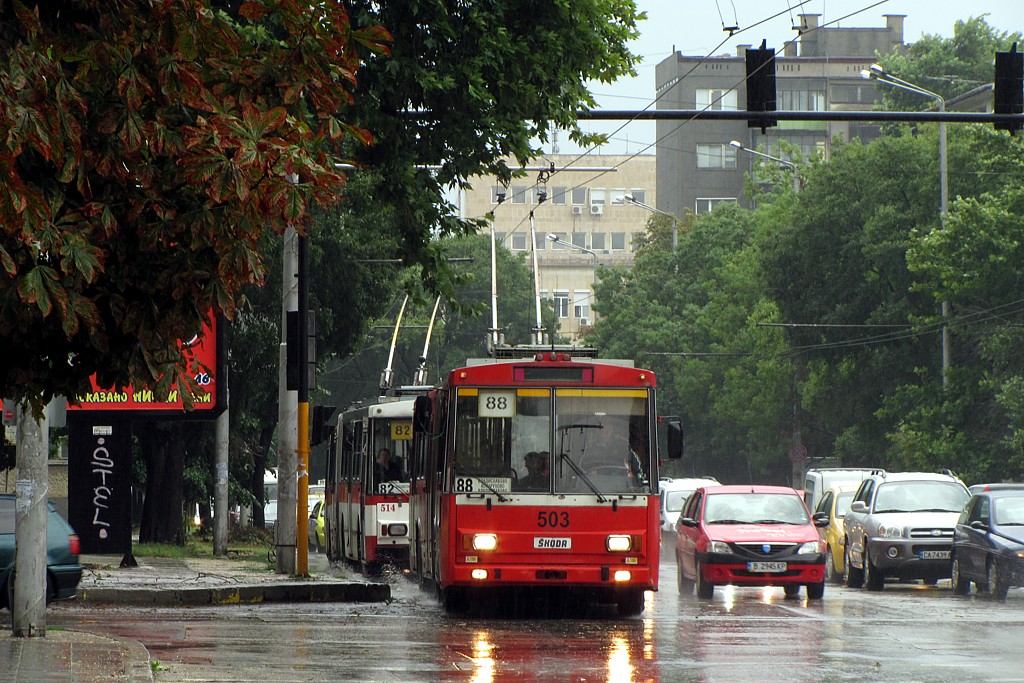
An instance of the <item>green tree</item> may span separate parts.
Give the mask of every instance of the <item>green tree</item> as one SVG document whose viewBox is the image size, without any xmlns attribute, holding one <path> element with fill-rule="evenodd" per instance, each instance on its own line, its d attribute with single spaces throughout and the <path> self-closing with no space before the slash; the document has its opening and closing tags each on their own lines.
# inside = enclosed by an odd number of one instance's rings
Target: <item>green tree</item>
<svg viewBox="0 0 1024 683">
<path fill-rule="evenodd" d="M 995 52 L 1009 50 L 1013 43 L 1021 41 L 1021 32 L 1002 32 L 989 25 L 983 15 L 954 23 L 952 38 L 926 34 L 902 51 L 897 51 L 880 57 L 879 63 L 890 73 L 908 82 L 934 92 L 948 100 L 993 81 L 993 64 Z M 879 86 L 887 110 L 919 110 L 934 106 L 935 101 L 898 88 Z"/>
</svg>

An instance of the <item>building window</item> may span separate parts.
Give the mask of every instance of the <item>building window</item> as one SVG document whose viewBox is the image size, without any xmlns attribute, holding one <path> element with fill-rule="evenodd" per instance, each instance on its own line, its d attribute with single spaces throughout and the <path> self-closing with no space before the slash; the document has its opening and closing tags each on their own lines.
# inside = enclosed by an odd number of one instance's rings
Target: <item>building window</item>
<svg viewBox="0 0 1024 683">
<path fill-rule="evenodd" d="M 611 190 L 611 205 L 622 205 L 626 204 L 625 195 L 629 192 L 624 188 L 616 188 Z"/>
<path fill-rule="evenodd" d="M 491 204 L 498 204 L 500 198 L 500 201 L 504 201 L 507 196 L 507 188 L 500 186 L 491 186 Z"/>
<path fill-rule="evenodd" d="M 571 200 L 572 204 L 581 206 L 587 203 L 587 187 L 573 187 L 571 191 Z"/>
<path fill-rule="evenodd" d="M 695 213 L 699 215 L 709 212 L 718 206 L 724 203 L 734 203 L 738 200 L 734 198 L 696 198 Z"/>
<path fill-rule="evenodd" d="M 600 232 L 591 233 L 591 245 L 592 250 L 596 251 L 607 250 L 607 238 L 606 233 Z"/>
<path fill-rule="evenodd" d="M 511 186 L 509 189 L 511 201 L 514 204 L 525 204 L 530 203 L 530 197 L 531 193 L 530 188 L 523 186 Z"/>
<path fill-rule="evenodd" d="M 730 145 L 726 144 L 698 144 L 696 148 L 697 168 L 704 169 L 736 169 L 736 149 Z"/>
<path fill-rule="evenodd" d="M 611 249 L 614 251 L 622 251 L 626 250 L 626 233 L 622 232 L 613 232 L 611 235 Z"/>
<path fill-rule="evenodd" d="M 568 291 L 556 291 L 554 293 L 553 302 L 556 313 L 559 318 L 565 318 L 569 317 L 569 308 L 570 304 L 569 293 Z"/>
<path fill-rule="evenodd" d="M 573 295 L 573 317 L 578 318 L 590 318 L 590 306 L 591 292 L 588 290 L 574 290 Z"/>
<path fill-rule="evenodd" d="M 511 234 L 511 243 L 510 248 L 514 251 L 525 251 L 527 248 L 527 237 L 525 232 L 516 232 Z"/>
<path fill-rule="evenodd" d="M 566 239 L 566 233 L 559 232 L 555 233 L 550 233 L 557 237 L 558 241 L 552 240 L 552 249 L 558 250 L 562 250 L 567 248 L 565 243 Z"/>
<path fill-rule="evenodd" d="M 778 102 L 777 109 L 785 111 L 825 111 L 825 92 L 818 90 L 784 90 L 780 89 L 778 92 Z"/>
<path fill-rule="evenodd" d="M 646 203 L 646 190 L 641 188 L 633 188 L 630 193 L 633 198 L 633 201 L 640 203 Z"/>
<path fill-rule="evenodd" d="M 546 238 L 546 234 L 539 232 L 535 234 L 535 251 L 542 251 L 546 249 L 546 242 L 548 241 Z"/>
<path fill-rule="evenodd" d="M 506 232 L 494 232 L 494 238 L 495 244 L 500 245 L 505 245 L 506 236 Z"/>
<path fill-rule="evenodd" d="M 572 234 L 571 241 L 573 245 L 579 248 L 583 249 L 587 249 L 587 233 L 574 232 Z"/>
<path fill-rule="evenodd" d="M 552 189 L 551 200 L 554 205 L 565 205 L 567 202 L 568 188 L 564 187 L 553 187 Z"/>
<path fill-rule="evenodd" d="M 701 110 L 707 109 L 712 110 L 727 110 L 732 111 L 737 110 L 738 99 L 736 90 L 708 89 L 696 89 L 696 109 Z"/>
<path fill-rule="evenodd" d="M 606 202 L 607 191 L 603 188 L 590 188 L 590 205 L 604 205 Z"/>
<path fill-rule="evenodd" d="M 871 104 L 878 100 L 879 96 L 877 88 L 872 84 L 868 83 L 842 84 L 837 83 L 832 85 L 832 102 L 838 104 Z"/>
</svg>

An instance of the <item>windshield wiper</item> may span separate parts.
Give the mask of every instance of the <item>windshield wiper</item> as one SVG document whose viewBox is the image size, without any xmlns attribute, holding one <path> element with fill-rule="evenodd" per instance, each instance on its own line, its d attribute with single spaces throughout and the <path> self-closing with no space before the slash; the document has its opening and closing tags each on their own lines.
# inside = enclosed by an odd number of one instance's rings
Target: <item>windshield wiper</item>
<svg viewBox="0 0 1024 683">
<path fill-rule="evenodd" d="M 587 476 L 578 465 L 567 453 L 564 452 L 560 454 L 560 460 L 567 462 L 580 479 L 582 479 L 586 484 L 598 498 L 600 503 L 608 502 L 599 489 Z"/>
<path fill-rule="evenodd" d="M 462 469 L 460 465 L 454 464 L 453 470 L 459 475 L 473 478 L 480 482 L 483 486 L 496 496 L 500 502 L 506 502 L 512 499 L 506 499 L 501 493 L 491 486 L 488 482 L 476 475 L 469 474 L 469 473 Z"/>
<path fill-rule="evenodd" d="M 801 522 L 795 522 L 786 520 L 772 519 L 760 519 L 751 523 L 758 524 L 801 524 Z"/>
<path fill-rule="evenodd" d="M 577 423 L 565 425 L 559 427 L 558 430 L 583 429 L 602 429 L 604 428 L 603 424 Z"/>
</svg>

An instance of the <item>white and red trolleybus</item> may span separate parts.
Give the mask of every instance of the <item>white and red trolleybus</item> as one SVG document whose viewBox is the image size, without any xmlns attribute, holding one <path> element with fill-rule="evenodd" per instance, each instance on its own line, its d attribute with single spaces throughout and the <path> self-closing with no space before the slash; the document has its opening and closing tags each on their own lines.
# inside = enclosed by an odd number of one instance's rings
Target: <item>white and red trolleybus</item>
<svg viewBox="0 0 1024 683">
<path fill-rule="evenodd" d="M 660 533 L 654 373 L 623 361 L 578 358 L 550 349 L 528 358 L 482 359 L 451 371 L 444 382 L 416 400 L 412 468 L 410 569 L 423 585 L 436 589 L 447 611 L 462 611 L 502 588 L 531 592 L 580 593 L 579 598 L 617 604 L 620 614 L 637 615 L 644 609 L 645 591 L 657 589 Z M 681 455 L 681 439 L 671 440 L 670 457 Z"/>
<path fill-rule="evenodd" d="M 327 458 L 325 532 L 328 557 L 332 560 L 343 560 L 359 565 L 367 572 L 378 571 L 386 562 L 405 566 L 409 545 L 409 497 L 408 466 L 412 435 L 413 395 L 380 397 L 378 402 L 344 411 L 338 418 Z M 387 448 L 402 474 L 401 478 L 383 479 L 375 466 L 376 458 L 381 448 Z M 417 394 L 427 389 L 421 386 Z"/>
</svg>

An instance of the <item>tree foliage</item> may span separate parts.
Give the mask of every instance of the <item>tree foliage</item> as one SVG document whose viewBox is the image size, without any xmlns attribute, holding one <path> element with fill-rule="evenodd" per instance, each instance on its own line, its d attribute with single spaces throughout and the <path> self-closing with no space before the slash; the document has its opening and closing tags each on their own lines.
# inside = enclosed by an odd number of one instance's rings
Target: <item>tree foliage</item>
<svg viewBox="0 0 1024 683">
<path fill-rule="evenodd" d="M 197 0 L 145 3 L 80 0 L 54 3 L 13 2 L 0 5 L 0 170 L 6 178 L 0 198 L 0 352 L 6 360 L 0 373 L 0 394 L 32 400 L 37 408 L 55 395 L 74 397 L 86 390 L 91 374 L 104 386 L 149 385 L 162 394 L 176 381 L 186 386 L 190 370 L 176 340 L 198 333 L 208 310 L 234 315 L 239 288 L 266 275 L 258 238 L 264 233 L 301 225 L 310 203 L 331 201 L 343 181 L 335 166 L 346 144 L 370 142 L 369 132 L 348 123 L 359 62 L 356 46 L 382 55 L 387 32 L 368 26 L 354 31 L 342 2 L 307 4 L 278 0 L 242 3 L 234 18 Z"/>
</svg>

